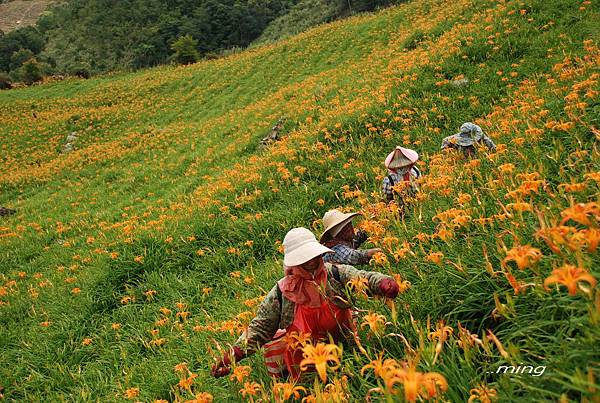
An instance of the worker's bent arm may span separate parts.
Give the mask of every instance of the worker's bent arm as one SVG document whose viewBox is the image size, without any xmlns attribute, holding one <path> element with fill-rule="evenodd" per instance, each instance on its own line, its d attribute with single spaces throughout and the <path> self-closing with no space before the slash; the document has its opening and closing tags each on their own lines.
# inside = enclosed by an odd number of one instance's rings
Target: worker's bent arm
<svg viewBox="0 0 600 403">
<path fill-rule="evenodd" d="M 247 328 L 238 339 L 235 345 L 242 349 L 246 356 L 253 354 L 266 343 L 271 340 L 279 328 L 281 307 L 279 302 L 277 290 L 278 285 L 276 284 L 261 303 L 258 308 L 256 315 Z"/>
</svg>

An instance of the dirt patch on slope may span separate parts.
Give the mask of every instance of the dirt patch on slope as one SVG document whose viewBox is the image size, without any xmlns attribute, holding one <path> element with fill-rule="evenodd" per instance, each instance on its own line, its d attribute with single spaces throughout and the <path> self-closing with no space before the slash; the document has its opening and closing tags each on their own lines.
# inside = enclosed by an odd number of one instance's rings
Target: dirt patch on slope
<svg viewBox="0 0 600 403">
<path fill-rule="evenodd" d="M 58 3 L 57 1 L 51 0 L 14 0 L 1 4 L 0 5 L 0 30 L 5 33 L 18 28 L 35 24 L 40 15 L 51 5 Z"/>
</svg>

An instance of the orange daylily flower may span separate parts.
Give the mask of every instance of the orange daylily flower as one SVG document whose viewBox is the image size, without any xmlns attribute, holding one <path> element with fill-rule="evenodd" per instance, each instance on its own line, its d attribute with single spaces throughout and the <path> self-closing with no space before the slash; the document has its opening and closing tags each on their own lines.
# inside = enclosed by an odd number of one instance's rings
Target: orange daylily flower
<svg viewBox="0 0 600 403">
<path fill-rule="evenodd" d="M 533 207 L 530 203 L 522 202 L 518 202 L 514 203 L 510 203 L 505 206 L 509 210 L 522 212 L 529 211 L 533 211 Z"/>
<path fill-rule="evenodd" d="M 426 259 L 427 260 L 432 262 L 436 264 L 441 264 L 444 254 L 440 252 L 433 252 L 431 253 L 425 257 Z"/>
<path fill-rule="evenodd" d="M 560 254 L 561 252 L 559 245 L 568 245 L 570 237 L 576 232 L 576 228 L 561 225 L 556 227 L 544 228 L 541 229 L 536 232 L 536 237 L 542 238 L 549 247 L 556 253 Z"/>
<path fill-rule="evenodd" d="M 188 373 L 190 373 L 187 363 L 183 362 L 174 366 L 174 368 L 175 372 L 183 374 Z"/>
<path fill-rule="evenodd" d="M 491 403 L 497 399 L 497 394 L 496 390 L 485 385 L 481 384 L 476 387 L 470 390 L 470 396 L 467 403 L 478 401 L 482 403 Z"/>
<path fill-rule="evenodd" d="M 303 347 L 303 354 L 304 358 L 300 364 L 300 369 L 303 371 L 307 370 L 309 365 L 314 365 L 320 378 L 325 383 L 327 379 L 327 369 L 335 370 L 339 368 L 342 351 L 340 347 L 334 344 L 317 343 L 316 345 L 309 344 Z"/>
<path fill-rule="evenodd" d="M 383 352 L 381 352 L 376 360 L 370 361 L 372 362 L 364 366 L 363 366 L 360 372 L 361 376 L 369 369 L 373 369 L 375 375 L 382 378 L 386 378 L 386 377 L 391 371 L 395 371 L 398 367 L 396 360 L 392 359 L 387 359 L 383 360 Z"/>
<path fill-rule="evenodd" d="M 375 265 L 384 265 L 388 263 L 388 260 L 386 255 L 382 252 L 377 252 L 372 258 L 370 262 L 371 263 Z"/>
<path fill-rule="evenodd" d="M 508 163 L 501 165 L 498 168 L 500 172 L 500 173 L 505 174 L 511 173 L 513 172 L 515 168 L 514 164 Z"/>
<path fill-rule="evenodd" d="M 545 289 L 549 290 L 548 284 L 557 284 L 566 286 L 570 296 L 576 295 L 579 282 L 583 281 L 588 283 L 592 289 L 596 284 L 596 280 L 586 269 L 572 265 L 566 264 L 558 268 L 553 270 L 551 275 L 545 279 L 544 284 Z"/>
<path fill-rule="evenodd" d="M 213 397 L 210 393 L 206 392 L 200 392 L 202 393 L 197 393 L 194 397 L 194 399 L 190 401 L 185 402 L 187 403 L 212 403 L 214 398 Z"/>
<path fill-rule="evenodd" d="M 448 229 L 444 226 L 442 226 L 436 233 L 432 235 L 432 238 L 436 237 L 442 240 L 443 241 L 447 241 L 453 238 L 454 236 L 454 232 Z"/>
<path fill-rule="evenodd" d="M 518 190 L 521 195 L 524 196 L 530 195 L 532 193 L 539 193 L 539 189 L 541 185 L 545 184 L 545 180 L 531 180 L 523 182 L 519 187 Z"/>
<path fill-rule="evenodd" d="M 450 326 L 445 325 L 445 322 L 442 320 L 436 324 L 436 330 L 430 333 L 429 336 L 430 340 L 437 340 L 435 351 L 434 363 L 436 362 L 439 355 L 447 338 L 452 334 L 454 329 Z"/>
<path fill-rule="evenodd" d="M 144 292 L 144 294 L 148 300 L 151 300 L 157 293 L 157 291 L 151 289 Z"/>
<path fill-rule="evenodd" d="M 568 183 L 558 184 L 558 188 L 563 190 L 568 193 L 573 193 L 580 192 L 586 189 L 586 183 L 574 183 L 566 184 Z"/>
<path fill-rule="evenodd" d="M 587 246 L 587 250 L 590 252 L 595 252 L 598 247 L 600 243 L 600 230 L 593 228 L 589 228 L 580 232 L 584 235 L 585 242 Z"/>
<path fill-rule="evenodd" d="M 592 226 L 596 223 L 590 219 L 590 215 L 596 218 L 596 219 L 600 218 L 600 205 L 591 201 L 590 203 L 579 203 L 567 208 L 560 213 L 563 218 L 561 225 L 570 220 L 572 220 L 580 224 L 587 226 Z"/>
<path fill-rule="evenodd" d="M 399 369 L 393 372 L 392 377 L 386 380 L 387 386 L 392 386 L 396 383 L 402 383 L 404 390 L 404 396 L 407 401 L 414 402 L 420 397 L 427 399 L 436 397 L 439 391 L 443 392 L 447 390 L 448 386 L 447 382 L 444 376 L 435 372 L 423 373 L 416 371 L 413 365 L 406 369 Z"/>
<path fill-rule="evenodd" d="M 189 377 L 180 379 L 179 383 L 178 381 L 178 386 L 191 392 L 191 385 L 193 384 L 194 380 L 197 376 L 197 374 L 190 373 Z"/>
<path fill-rule="evenodd" d="M 238 383 L 242 383 L 243 380 L 249 375 L 251 371 L 251 367 L 249 366 L 236 366 L 233 370 L 233 372 L 230 376 L 230 380 L 236 379 Z"/>
<path fill-rule="evenodd" d="M 501 263 L 505 266 L 507 262 L 512 261 L 516 263 L 519 270 L 523 270 L 531 266 L 540 260 L 543 255 L 538 248 L 534 248 L 529 245 L 518 245 L 507 251 L 506 256 Z"/>
<path fill-rule="evenodd" d="M 140 390 L 139 388 L 128 388 L 123 394 L 123 396 L 127 399 L 132 399 L 136 398 L 139 394 Z"/>
<path fill-rule="evenodd" d="M 303 347 L 312 341 L 311 333 L 295 332 L 286 333 L 286 335 L 284 336 L 286 344 L 288 345 L 290 349 L 294 350 L 299 347 Z"/>
<path fill-rule="evenodd" d="M 393 251 L 394 260 L 399 261 L 404 258 L 407 254 L 409 254 L 413 256 L 416 255 L 411 250 L 411 246 L 409 242 L 405 241 L 404 241 L 401 247 L 398 248 Z"/>
<path fill-rule="evenodd" d="M 385 316 L 373 312 L 368 314 L 364 316 L 363 321 L 361 325 L 361 329 L 368 326 L 371 333 L 375 334 L 376 336 L 380 336 L 384 329 L 386 324 L 386 320 Z"/>
<path fill-rule="evenodd" d="M 275 399 L 276 403 L 284 402 L 292 398 L 295 400 L 300 398 L 300 393 L 306 394 L 307 392 L 306 387 L 298 386 L 294 383 L 275 383 L 272 389 L 272 393 Z"/>
<path fill-rule="evenodd" d="M 427 241 L 428 240 L 430 236 L 428 234 L 422 233 L 420 233 L 413 237 L 421 242 Z"/>
<path fill-rule="evenodd" d="M 403 280 L 402 276 L 397 273 L 393 275 L 393 276 L 399 287 L 399 293 L 403 293 L 411 287 L 411 283 L 407 280 Z"/>
<path fill-rule="evenodd" d="M 244 383 L 244 387 L 240 390 L 240 392 L 244 398 L 247 396 L 253 396 L 257 395 L 258 391 L 260 391 L 262 387 L 261 385 L 255 382 L 248 382 L 248 381 Z"/>
<path fill-rule="evenodd" d="M 594 172 L 585 174 L 584 177 L 589 180 L 592 180 L 599 184 L 600 184 L 600 171 L 598 172 Z"/>
<path fill-rule="evenodd" d="M 367 292 L 369 289 L 369 284 L 368 279 L 367 279 L 363 277 L 356 277 L 349 281 L 348 284 L 349 289 L 356 295 L 363 297 L 368 297 Z"/>
<path fill-rule="evenodd" d="M 164 338 L 157 338 L 152 340 L 148 343 L 152 346 L 161 346 L 165 344 L 166 343 L 166 339 Z"/>
</svg>

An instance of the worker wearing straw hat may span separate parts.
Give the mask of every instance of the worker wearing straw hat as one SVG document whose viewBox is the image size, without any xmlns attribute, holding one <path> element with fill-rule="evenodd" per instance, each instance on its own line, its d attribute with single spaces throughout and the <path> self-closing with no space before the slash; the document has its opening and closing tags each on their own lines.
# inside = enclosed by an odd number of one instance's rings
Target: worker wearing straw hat
<svg viewBox="0 0 600 403">
<path fill-rule="evenodd" d="M 404 204 L 403 196 L 412 196 L 417 192 L 418 188 L 415 182 L 421 175 L 420 171 L 415 165 L 419 158 L 417 151 L 398 146 L 385 158 L 384 164 L 388 171 L 388 175 L 383 179 L 382 186 L 382 192 L 388 202 L 395 200 L 400 204 Z"/>
<path fill-rule="evenodd" d="M 336 209 L 327 211 L 323 217 L 324 231 L 319 241 L 334 252 L 323 257 L 325 262 L 342 264 L 357 265 L 368 264 L 371 259 L 376 253 L 382 251 L 378 248 L 359 250 L 358 248 L 367 238 L 366 233 L 359 231 L 355 233 L 352 222 L 353 218 L 361 214 L 359 213 L 343 213 Z"/>
<path fill-rule="evenodd" d="M 482 143 L 487 146 L 490 151 L 495 152 L 496 148 L 495 144 L 483 131 L 480 126 L 470 122 L 467 122 L 460 126 L 460 132 L 451 136 L 449 136 L 443 139 L 441 149 L 456 149 L 463 152 L 464 155 L 470 157 L 476 155 L 476 150 L 475 145 Z"/>
<path fill-rule="evenodd" d="M 323 262 L 323 255 L 333 252 L 318 242 L 312 232 L 305 228 L 294 228 L 287 233 L 283 241 L 284 253 L 284 277 L 277 282 L 258 307 L 257 314 L 234 345 L 212 369 L 211 374 L 217 378 L 229 374 L 231 362 L 236 362 L 254 353 L 262 346 L 265 350 L 265 360 L 268 371 L 274 378 L 290 375 L 297 379 L 301 373 L 299 366 L 302 359 L 302 346 L 297 343 L 290 343 L 294 335 L 309 335 L 313 343 L 331 338 L 336 342 L 354 339 L 355 328 L 351 313 L 351 299 L 347 292 L 346 284 L 354 279 L 363 278 L 367 280 L 370 293 L 394 299 L 398 294 L 399 286 L 393 278 L 377 272 L 362 271 L 347 265 L 335 265 Z"/>
</svg>

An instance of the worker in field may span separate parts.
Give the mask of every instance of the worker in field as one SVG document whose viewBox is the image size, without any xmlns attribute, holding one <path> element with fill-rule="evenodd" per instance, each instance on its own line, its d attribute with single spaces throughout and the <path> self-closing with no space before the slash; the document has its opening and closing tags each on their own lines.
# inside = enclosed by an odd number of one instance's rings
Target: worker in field
<svg viewBox="0 0 600 403">
<path fill-rule="evenodd" d="M 332 263 L 354 265 L 361 265 L 368 264 L 373 256 L 382 250 L 378 248 L 366 249 L 362 250 L 357 248 L 367 240 L 367 234 L 363 231 L 359 231 L 355 232 L 352 221 L 360 213 L 343 213 L 336 209 L 326 212 L 323 218 L 324 231 L 319 242 L 334 251 L 324 256 L 323 260 L 328 263 Z"/>
<path fill-rule="evenodd" d="M 416 180 L 421 177 L 421 172 L 416 166 L 419 156 L 416 151 L 398 146 L 385 158 L 384 164 L 388 171 L 387 175 L 382 182 L 382 192 L 385 198 L 388 202 L 395 201 L 399 206 L 403 207 L 406 203 L 406 199 L 415 195 L 418 190 L 418 186 Z"/>
<path fill-rule="evenodd" d="M 297 379 L 301 373 L 299 365 L 303 357 L 302 346 L 307 342 L 328 341 L 330 336 L 336 342 L 353 340 L 355 326 L 352 317 L 350 298 L 347 294 L 347 284 L 354 284 L 354 292 L 363 286 L 372 294 L 394 299 L 398 294 L 399 286 L 393 278 L 376 272 L 362 271 L 347 265 L 336 265 L 323 262 L 323 256 L 333 251 L 318 242 L 312 232 L 305 228 L 294 228 L 287 233 L 283 241 L 284 253 L 284 277 L 276 283 L 260 304 L 255 317 L 234 345 L 210 371 L 216 378 L 230 373 L 230 365 L 254 353 L 263 346 L 265 350 L 265 359 L 268 371 L 274 377 L 292 376 Z"/>
<path fill-rule="evenodd" d="M 476 144 L 484 144 L 490 151 L 495 152 L 496 150 L 496 145 L 483 131 L 480 126 L 470 122 L 467 122 L 460 126 L 460 132 L 456 134 L 447 137 L 443 139 L 441 149 L 456 149 L 461 151 L 466 157 L 474 157 L 476 154 Z"/>
</svg>

